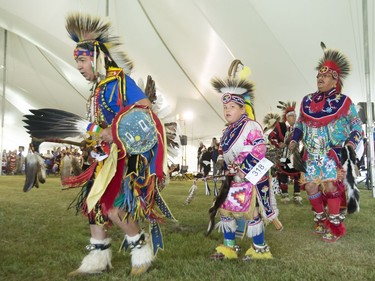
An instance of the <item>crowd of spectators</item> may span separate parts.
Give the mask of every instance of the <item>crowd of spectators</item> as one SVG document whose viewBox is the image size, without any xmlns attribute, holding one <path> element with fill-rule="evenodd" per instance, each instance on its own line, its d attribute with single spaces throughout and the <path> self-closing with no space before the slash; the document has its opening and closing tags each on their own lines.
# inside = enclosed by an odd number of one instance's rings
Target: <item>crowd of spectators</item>
<svg viewBox="0 0 375 281">
<path fill-rule="evenodd" d="M 24 152 L 24 147 L 19 145 L 18 149 L 5 151 L 7 150 L 5 149 L 3 150 L 2 155 L 2 174 L 5 175 L 19 175 L 24 174 L 25 168 L 25 158 L 23 154 Z"/>
<path fill-rule="evenodd" d="M 74 147 L 57 147 L 52 150 L 47 150 L 39 154 L 44 160 L 47 175 L 59 175 L 62 162 L 65 157 L 72 158 L 72 157 L 76 158 L 79 167 L 83 170 L 91 164 L 92 160 L 86 152 Z M 24 151 L 24 147 L 20 146 L 18 150 L 8 150 L 4 149 L 2 153 L 2 175 L 20 175 L 25 174 L 25 161 L 27 153 Z"/>
</svg>

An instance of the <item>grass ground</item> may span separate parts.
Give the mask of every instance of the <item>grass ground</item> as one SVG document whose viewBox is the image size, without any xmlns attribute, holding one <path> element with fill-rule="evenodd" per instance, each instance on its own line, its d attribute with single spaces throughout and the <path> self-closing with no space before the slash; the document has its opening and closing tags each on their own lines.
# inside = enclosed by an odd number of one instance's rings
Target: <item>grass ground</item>
<svg viewBox="0 0 375 281">
<path fill-rule="evenodd" d="M 0 176 L 0 280 L 16 281 L 101 280 L 248 280 L 375 280 L 375 264 L 374 260 L 375 242 L 375 198 L 372 198 L 372 191 L 361 188 L 361 212 L 347 217 L 346 223 L 348 234 L 334 244 L 323 243 L 320 236 L 312 234 L 312 212 L 304 194 L 303 206 L 297 206 L 292 203 L 286 205 L 279 202 L 280 218 L 284 226 L 284 231 L 277 231 L 272 224 L 267 226 L 266 238 L 275 259 L 253 261 L 245 263 L 240 260 L 215 262 L 208 258 L 218 244 L 222 243 L 222 236 L 215 231 L 208 237 L 204 236 L 208 221 L 207 212 L 214 197 L 205 195 L 203 183 L 199 182 L 197 195 L 190 205 L 184 205 L 192 181 L 172 181 L 163 192 L 163 196 L 179 222 L 169 222 L 162 226 L 165 246 L 165 250 L 158 253 L 157 258 L 149 272 L 138 278 L 129 278 L 130 264 L 130 254 L 116 251 L 124 237 L 118 228 L 114 227 L 109 230 L 113 241 L 113 268 L 110 272 L 99 275 L 68 278 L 67 273 L 76 268 L 85 254 L 84 246 L 88 243 L 89 233 L 86 220 L 67 207 L 77 193 L 78 189 L 61 191 L 58 177 L 48 177 L 47 183 L 26 193 L 22 192 L 24 178 L 20 176 Z M 247 238 L 238 242 L 244 253 L 251 243 Z"/>
</svg>

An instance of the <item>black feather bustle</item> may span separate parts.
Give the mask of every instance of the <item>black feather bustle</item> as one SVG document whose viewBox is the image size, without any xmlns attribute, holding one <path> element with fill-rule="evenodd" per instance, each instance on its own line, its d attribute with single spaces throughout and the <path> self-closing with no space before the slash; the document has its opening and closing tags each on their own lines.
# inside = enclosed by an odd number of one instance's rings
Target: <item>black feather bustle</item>
<svg viewBox="0 0 375 281">
<path fill-rule="evenodd" d="M 222 183 L 222 187 L 221 185 L 220 191 L 214 202 L 212 207 L 209 210 L 209 216 L 210 220 L 209 221 L 209 225 L 205 235 L 207 236 L 211 233 L 214 228 L 215 224 L 215 217 L 219 208 L 225 201 L 228 195 L 231 183 L 233 179 L 233 176 L 226 176 L 224 181 Z"/>
</svg>

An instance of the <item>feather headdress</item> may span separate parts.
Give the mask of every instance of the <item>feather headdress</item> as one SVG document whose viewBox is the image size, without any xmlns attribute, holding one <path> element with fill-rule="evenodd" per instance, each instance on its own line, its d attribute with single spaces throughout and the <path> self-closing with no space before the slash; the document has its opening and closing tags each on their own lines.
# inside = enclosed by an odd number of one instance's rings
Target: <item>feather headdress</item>
<svg viewBox="0 0 375 281">
<path fill-rule="evenodd" d="M 325 73 L 331 73 L 333 77 L 338 80 L 336 88 L 339 93 L 340 93 L 343 86 L 343 81 L 349 74 L 351 69 L 349 60 L 346 56 L 339 51 L 335 49 L 328 49 L 325 44 L 321 41 L 321 47 L 324 52 L 324 57 L 319 60 L 318 65 L 316 69 L 320 73 L 324 74 Z"/>
<path fill-rule="evenodd" d="M 255 112 L 253 107 L 254 101 L 254 83 L 248 80 L 248 76 L 249 76 L 251 72 L 249 68 L 245 66 L 238 60 L 234 60 L 229 68 L 228 77 L 224 79 L 219 78 L 215 77 L 211 80 L 211 84 L 218 93 L 225 94 L 235 94 L 240 95 L 244 98 L 246 106 L 246 111 L 250 119 L 255 119 Z"/>
<path fill-rule="evenodd" d="M 264 131 L 271 130 L 274 128 L 277 122 L 280 122 L 281 118 L 280 115 L 279 115 L 275 113 L 269 113 L 264 117 L 263 122 L 265 126 L 264 129 Z"/>
<path fill-rule="evenodd" d="M 106 59 L 119 67 L 124 69 L 125 74 L 130 74 L 133 67 L 133 64 L 126 54 L 118 49 L 122 44 L 119 39 L 119 37 L 111 35 L 111 23 L 103 21 L 101 18 L 79 13 L 68 14 L 66 21 L 66 29 L 73 41 L 77 42 L 77 48 L 81 47 L 86 50 L 88 45 L 92 47 L 94 63 L 94 70 L 100 73 L 100 75 L 105 75 L 105 64 L 104 60 Z"/>
<path fill-rule="evenodd" d="M 295 110 L 296 104 L 296 102 L 295 101 L 291 102 L 290 101 L 286 102 L 279 101 L 279 105 L 276 107 L 282 110 L 282 117 L 283 117 L 282 121 L 285 122 L 286 122 L 288 114 L 292 114 L 290 113 L 296 114 Z"/>
</svg>

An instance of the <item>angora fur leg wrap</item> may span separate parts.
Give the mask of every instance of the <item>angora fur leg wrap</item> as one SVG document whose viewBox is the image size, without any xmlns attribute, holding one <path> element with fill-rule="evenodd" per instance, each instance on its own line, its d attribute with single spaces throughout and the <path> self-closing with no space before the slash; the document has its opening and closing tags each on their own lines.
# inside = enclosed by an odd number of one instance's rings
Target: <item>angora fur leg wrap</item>
<svg viewBox="0 0 375 281">
<path fill-rule="evenodd" d="M 146 272 L 149 268 L 154 258 L 152 247 L 151 248 L 149 237 L 146 233 L 145 235 L 145 243 L 140 243 L 139 246 L 134 247 L 131 251 L 131 264 L 132 268 L 131 271 L 131 275 L 140 275 Z M 129 244 L 134 243 L 139 240 L 140 236 L 141 235 L 137 235 L 132 237 L 127 236 L 127 240 Z"/>
<path fill-rule="evenodd" d="M 108 269 L 112 268 L 111 260 L 112 256 L 111 248 L 107 248 L 103 250 L 101 249 L 95 249 L 90 251 L 88 255 L 83 258 L 81 265 L 77 270 L 71 273 L 72 275 L 77 274 L 86 273 L 91 274 L 100 273 Z M 91 237 L 90 242 L 93 245 L 103 245 L 108 246 L 111 240 L 109 238 L 102 240 L 98 240 Z"/>
</svg>

